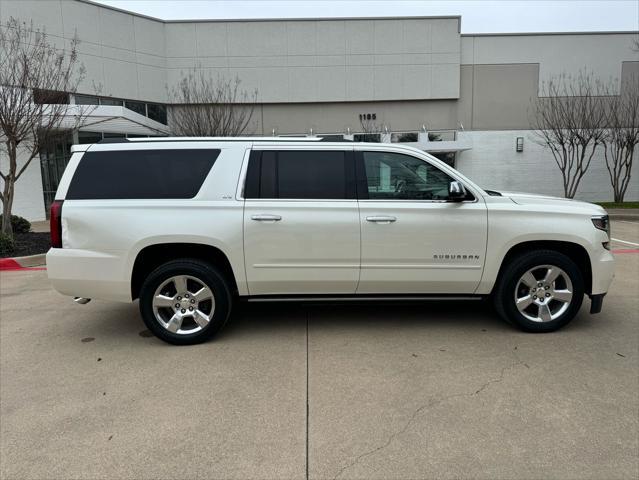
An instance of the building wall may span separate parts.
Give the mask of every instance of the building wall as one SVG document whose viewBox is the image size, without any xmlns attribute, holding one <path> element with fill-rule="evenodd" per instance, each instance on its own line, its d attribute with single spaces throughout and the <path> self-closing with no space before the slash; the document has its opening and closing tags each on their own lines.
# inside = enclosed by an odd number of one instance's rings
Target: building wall
<svg viewBox="0 0 639 480">
<path fill-rule="evenodd" d="M 552 76 L 564 73 L 575 74 L 582 70 L 588 70 L 604 80 L 612 79 L 618 82 L 621 77 L 622 61 L 639 61 L 639 53 L 633 50 L 633 41 L 637 39 L 637 32 L 633 33 L 592 33 L 580 34 L 576 33 L 544 34 L 490 34 L 462 35 L 462 64 L 486 65 L 505 64 L 540 64 L 538 87 Z"/>
<path fill-rule="evenodd" d="M 100 86 L 103 95 L 167 103 L 167 89 L 175 85 L 186 71 L 198 67 L 211 75 L 241 79 L 243 88 L 258 91 L 258 101 L 268 103 L 291 102 L 320 102 L 459 98 L 459 68 L 461 52 L 458 17 L 401 19 L 349 20 L 164 22 L 84 2 L 69 0 L 11 1 L 1 0 L 0 17 L 4 20 L 11 16 L 23 20 L 33 20 L 35 26 L 45 25 L 48 33 L 60 46 L 67 45 L 76 31 L 80 40 L 80 61 L 86 66 L 87 74 L 79 92 L 94 94 L 94 84 Z"/>
<path fill-rule="evenodd" d="M 46 216 L 44 206 L 42 182 L 39 157 L 35 157 L 15 184 L 15 193 L 13 207 L 13 214 L 20 215 L 31 221 L 44 220 Z M 6 153 L 0 149 L 0 171 L 4 172 L 8 172 L 8 159 Z M 28 157 L 23 149 L 18 156 L 18 171 L 24 164 L 24 162 Z M 4 182 L 0 177 L 0 190 L 4 189 Z"/>
<path fill-rule="evenodd" d="M 510 131 L 471 131 L 461 132 L 457 135 L 468 140 L 472 145 L 472 150 L 458 153 L 456 168 L 483 188 L 498 190 L 528 192 L 563 197 L 563 185 L 560 171 L 549 151 L 540 144 L 535 132 L 528 130 L 514 130 Z M 589 169 L 583 178 L 575 198 L 582 200 L 596 202 L 613 200 L 613 193 L 604 159 L 603 149 L 599 148 L 594 156 Z M 626 195 L 626 201 L 639 201 L 639 182 L 632 180 Z M 515 151 L 516 137 L 524 137 L 524 151 L 519 153 Z"/>
</svg>

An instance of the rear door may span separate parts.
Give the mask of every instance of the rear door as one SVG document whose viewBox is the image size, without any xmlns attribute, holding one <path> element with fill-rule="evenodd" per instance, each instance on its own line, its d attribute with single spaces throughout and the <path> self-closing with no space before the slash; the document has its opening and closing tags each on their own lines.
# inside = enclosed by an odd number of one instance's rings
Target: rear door
<svg viewBox="0 0 639 480">
<path fill-rule="evenodd" d="M 387 151 L 371 148 L 371 151 L 356 151 L 362 242 L 361 273 L 357 293 L 425 293 L 473 293 L 481 279 L 487 240 L 487 211 L 482 196 L 470 193 L 464 202 L 448 202 L 448 186 L 453 177 L 434 164 L 403 151 Z"/>
<path fill-rule="evenodd" d="M 250 155 L 244 190 L 244 233 L 245 265 L 250 295 L 296 294 L 355 294 L 359 275 L 360 241 L 359 213 L 355 187 L 355 171 L 352 148 L 287 146 L 280 146 L 255 150 Z"/>
</svg>

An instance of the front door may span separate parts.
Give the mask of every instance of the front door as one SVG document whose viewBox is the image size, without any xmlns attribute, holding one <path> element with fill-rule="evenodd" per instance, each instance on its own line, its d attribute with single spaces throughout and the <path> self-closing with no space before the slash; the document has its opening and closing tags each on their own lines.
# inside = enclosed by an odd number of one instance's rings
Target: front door
<svg viewBox="0 0 639 480">
<path fill-rule="evenodd" d="M 380 151 L 356 152 L 358 164 L 358 180 L 360 187 L 360 218 L 362 241 L 361 274 L 357 293 L 400 293 L 413 294 L 448 293 L 469 294 L 474 292 L 481 278 L 487 241 L 487 210 L 482 198 L 470 195 L 465 202 L 447 202 L 449 182 L 454 179 L 434 165 L 422 159 L 405 154 Z"/>
<path fill-rule="evenodd" d="M 338 150 L 287 149 L 282 147 L 276 150 L 252 151 L 247 172 L 245 189 L 244 230 L 245 264 L 250 295 L 298 294 L 354 294 L 359 276 L 360 234 L 358 207 L 355 191 L 355 177 L 352 151 Z"/>
</svg>

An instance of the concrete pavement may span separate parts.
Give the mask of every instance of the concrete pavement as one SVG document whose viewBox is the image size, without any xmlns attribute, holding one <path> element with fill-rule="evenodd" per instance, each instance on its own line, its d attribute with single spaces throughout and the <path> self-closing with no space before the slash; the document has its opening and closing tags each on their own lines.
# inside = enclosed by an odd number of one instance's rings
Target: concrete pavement
<svg viewBox="0 0 639 480">
<path fill-rule="evenodd" d="M 248 478 L 272 479 L 435 478 L 637 478 L 639 474 L 639 375 L 639 253 L 618 253 L 617 276 L 600 315 L 588 315 L 588 300 L 575 320 L 562 331 L 545 335 L 522 334 L 503 323 L 481 302 L 428 303 L 415 306 L 323 306 L 291 305 L 245 306 L 215 341 L 195 347 L 172 347 L 148 336 L 135 306 L 96 301 L 80 307 L 50 289 L 43 271 L 1 272 L 0 277 L 0 477 L 9 479 Z M 639 244 L 639 223 L 613 221 L 613 237 Z M 614 249 L 634 249 L 630 244 L 613 243 Z"/>
</svg>

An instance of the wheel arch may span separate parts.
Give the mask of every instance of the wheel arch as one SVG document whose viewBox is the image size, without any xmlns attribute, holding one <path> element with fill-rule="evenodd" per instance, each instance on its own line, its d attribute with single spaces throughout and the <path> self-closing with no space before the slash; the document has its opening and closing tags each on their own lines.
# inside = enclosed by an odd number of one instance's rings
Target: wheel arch
<svg viewBox="0 0 639 480">
<path fill-rule="evenodd" d="M 139 251 L 133 263 L 131 278 L 131 296 L 132 300 L 139 298 L 139 293 L 145 278 L 156 268 L 169 261 L 181 258 L 188 258 L 200 260 L 216 266 L 221 272 L 229 283 L 229 287 L 232 293 L 236 294 L 238 290 L 237 281 L 228 257 L 221 249 L 211 245 L 198 243 L 177 242 L 159 243 L 146 246 Z"/>
<path fill-rule="evenodd" d="M 590 295 L 592 291 L 592 270 L 590 257 L 586 249 L 581 245 L 573 242 L 554 240 L 534 240 L 518 243 L 510 247 L 506 254 L 502 259 L 493 291 L 502 277 L 504 268 L 512 261 L 512 259 L 523 253 L 534 250 L 552 250 L 563 254 L 570 258 L 577 266 L 580 270 L 583 276 L 585 292 Z"/>
</svg>

